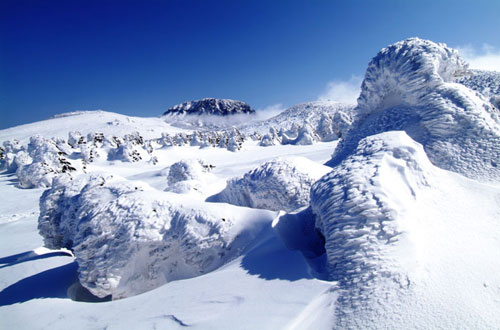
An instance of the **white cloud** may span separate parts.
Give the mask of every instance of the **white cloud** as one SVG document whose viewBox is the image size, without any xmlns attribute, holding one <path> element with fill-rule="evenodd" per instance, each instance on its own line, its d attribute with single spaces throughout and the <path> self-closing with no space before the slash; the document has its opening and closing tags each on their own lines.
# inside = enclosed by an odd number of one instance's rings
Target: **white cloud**
<svg viewBox="0 0 500 330">
<path fill-rule="evenodd" d="M 470 68 L 475 69 L 496 71 L 500 71 L 500 49 L 499 49 L 487 44 L 483 44 L 483 46 L 479 50 L 469 45 L 456 47 L 456 48 L 463 59 L 470 64 Z"/>
<path fill-rule="evenodd" d="M 265 107 L 261 109 L 257 109 L 256 112 L 257 115 L 259 120 L 264 120 L 272 117 L 276 115 L 277 115 L 285 110 L 284 106 L 280 102 L 276 104 L 270 105 Z"/>
<path fill-rule="evenodd" d="M 363 79 L 358 76 L 353 76 L 347 81 L 333 80 L 328 83 L 325 89 L 322 94 L 318 96 L 318 101 L 334 101 L 355 104 L 360 93 L 361 85 Z"/>
</svg>

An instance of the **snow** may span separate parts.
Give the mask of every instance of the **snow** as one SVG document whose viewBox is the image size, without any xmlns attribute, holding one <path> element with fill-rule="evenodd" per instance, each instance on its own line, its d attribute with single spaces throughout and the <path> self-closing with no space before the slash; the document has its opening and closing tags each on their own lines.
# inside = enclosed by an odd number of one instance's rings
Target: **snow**
<svg viewBox="0 0 500 330">
<path fill-rule="evenodd" d="M 234 122 L 219 119 L 195 130 L 173 127 L 159 118 L 129 117 L 102 111 L 77 112 L 0 131 L 0 242 L 0 328 L 31 329 L 158 328 L 247 329 L 496 329 L 500 323 L 500 232 L 498 224 L 500 217 L 500 127 L 495 74 L 470 71 L 455 51 L 444 45 L 412 37 L 384 48 L 369 64 L 357 106 L 326 102 L 301 103 L 270 119 L 229 128 Z"/>
<path fill-rule="evenodd" d="M 159 192 L 141 182 L 136 182 L 109 175 L 91 175 L 68 180 L 60 180 L 42 195 L 40 202 L 39 230 L 46 246 L 53 249 L 67 248 L 73 251 L 77 263 L 80 283 L 92 293 L 101 298 L 111 295 L 114 300 L 142 293 L 171 281 L 197 276 L 213 270 L 238 256 L 262 229 L 263 225 L 274 218 L 274 213 L 205 203 L 191 203 L 187 200 L 177 198 L 171 194 Z"/>
<path fill-rule="evenodd" d="M 241 227 L 231 227 L 232 233 L 248 231 L 251 224 L 262 231 L 247 247 L 241 256 L 227 259 L 224 266 L 200 276 L 172 281 L 144 293 L 127 298 L 93 304 L 71 300 L 68 296 L 86 301 L 91 299 L 75 282 L 78 278 L 78 258 L 69 257 L 66 251 L 53 250 L 37 258 L 17 258 L 18 254 L 35 250 L 44 245 L 37 229 L 38 201 L 43 189 L 17 189 L 17 180 L 11 173 L 0 176 L 2 194 L 9 197 L 0 201 L 0 207 L 7 222 L 0 224 L 3 241 L 0 258 L 0 327 L 23 329 L 41 328 L 66 329 L 70 327 L 77 329 L 102 327 L 115 328 L 182 328 L 181 323 L 204 329 L 228 329 L 239 323 L 244 328 L 274 329 L 286 327 L 290 323 L 301 323 L 294 319 L 318 297 L 330 297 L 331 283 L 315 279 L 309 272 L 301 253 L 287 249 L 271 227 L 271 221 L 278 213 L 203 201 L 206 197 L 223 190 L 226 179 L 241 175 L 259 165 L 280 156 L 299 154 L 315 162 L 318 167 L 327 160 L 336 142 L 304 146 L 281 145 L 264 149 L 250 144 L 238 153 L 216 148 L 172 147 L 158 151 L 159 165 L 145 163 L 109 162 L 101 158 L 88 165 L 88 169 L 98 178 L 98 172 L 116 177 L 108 185 L 117 188 L 116 184 L 140 184 L 150 190 L 142 192 L 130 192 L 125 200 L 145 203 L 166 199 L 165 203 L 181 209 L 196 208 L 217 216 L 217 223 L 222 224 L 221 218 L 239 220 Z M 203 158 L 205 164 L 216 166 L 208 173 L 203 172 L 202 176 L 213 175 L 203 193 L 194 192 L 180 195 L 162 191 L 168 187 L 168 168 L 175 163 L 190 159 L 196 161 Z M 316 318 L 320 324 L 331 324 L 331 314 L 323 313 Z M 97 186 L 88 190 L 101 198 L 106 187 Z M 64 199 L 70 205 L 75 205 L 69 193 Z M 75 182 L 79 176 L 74 176 L 70 182 Z M 75 187 L 75 193 L 79 193 L 80 187 Z M 98 208 L 107 207 L 103 202 Z"/>
<path fill-rule="evenodd" d="M 0 130 L 0 141 L 6 141 L 15 139 L 22 142 L 27 142 L 31 136 L 39 135 L 48 138 L 56 137 L 67 139 L 69 132 L 79 131 L 84 136 L 90 133 L 100 132 L 106 135 L 111 135 L 122 136 L 134 131 L 138 131 L 147 139 L 160 137 L 161 132 L 168 132 L 173 133 L 182 132 L 183 130 L 176 128 L 157 118 L 144 118 L 128 116 L 105 111 L 81 111 L 68 115 L 37 122 Z"/>
<path fill-rule="evenodd" d="M 325 238 L 328 278 L 339 285 L 336 314 L 336 328 L 403 328 L 410 323 L 416 328 L 432 328 L 437 325 L 447 328 L 491 328 L 500 321 L 498 311 L 500 276 L 494 270 L 500 269 L 500 258 L 498 220 L 499 186 L 484 185 L 432 166 L 422 146 L 414 141 L 405 132 L 388 132 L 368 137 L 360 141 L 356 150 L 313 186 L 311 193 L 311 206 L 319 229 Z M 496 289 L 479 288 L 482 282 L 495 283 Z M 466 289 L 477 284 L 477 289 Z"/>
<path fill-rule="evenodd" d="M 394 44 L 381 50 L 369 64 L 355 111 L 356 115 L 353 125 L 328 164 L 333 167 L 355 148 L 360 140 L 367 136 L 391 130 L 403 130 L 416 141 L 422 144 L 432 163 L 438 167 L 456 172 L 471 178 L 487 181 L 500 180 L 500 168 L 498 164 L 500 149 L 500 115 L 488 100 L 464 86 L 454 82 L 456 78 L 464 75 L 468 66 L 458 57 L 458 52 L 441 44 L 416 38 L 412 38 Z"/>
<path fill-rule="evenodd" d="M 490 99 L 490 102 L 495 105 L 496 109 L 500 111 L 500 72 L 489 71 L 475 70 L 469 70 L 465 76 L 460 78 L 458 82 L 477 92 Z"/>
<path fill-rule="evenodd" d="M 305 158 L 299 157 L 290 157 L 283 159 L 278 158 L 265 163 L 254 169 L 246 173 L 241 177 L 229 180 L 225 189 L 218 194 L 209 198 L 209 201 L 224 202 L 236 205 L 279 211 L 278 210 L 292 211 L 305 206 L 309 204 L 309 193 L 312 183 L 328 172 L 330 168 L 320 165 Z"/>
</svg>

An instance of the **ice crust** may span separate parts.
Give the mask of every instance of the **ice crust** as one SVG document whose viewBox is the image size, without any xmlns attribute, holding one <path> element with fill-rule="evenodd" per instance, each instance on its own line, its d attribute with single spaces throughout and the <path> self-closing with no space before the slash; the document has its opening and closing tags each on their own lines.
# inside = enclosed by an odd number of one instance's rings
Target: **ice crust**
<svg viewBox="0 0 500 330">
<path fill-rule="evenodd" d="M 423 145 L 431 162 L 438 167 L 456 172 L 468 177 L 485 181 L 491 180 L 500 181 L 499 157 L 500 153 L 500 123 L 499 114 L 488 99 L 464 86 L 454 81 L 464 76 L 467 70 L 467 64 L 460 59 L 458 52 L 442 44 L 416 38 L 411 38 L 394 44 L 382 49 L 369 65 L 362 85 L 362 89 L 355 112 L 356 116 L 353 125 L 335 152 L 328 165 L 333 166 L 339 163 L 356 148 L 359 141 L 364 137 L 391 130 L 404 130 L 413 139 Z"/>
<path fill-rule="evenodd" d="M 175 194 L 160 192 L 141 182 L 128 181 L 117 176 L 107 175 L 87 175 L 72 179 L 57 179 L 52 188 L 44 192 L 40 201 L 39 231 L 44 239 L 45 246 L 54 249 L 65 248 L 73 250 L 77 262 L 80 283 L 96 296 L 103 297 L 110 295 L 115 299 L 131 296 L 150 290 L 172 280 L 194 277 L 211 271 L 238 256 L 265 224 L 272 220 L 273 212 L 244 209 L 231 206 L 190 201 L 176 198 Z M 238 223 L 241 216 L 247 221 L 243 224 Z"/>
</svg>

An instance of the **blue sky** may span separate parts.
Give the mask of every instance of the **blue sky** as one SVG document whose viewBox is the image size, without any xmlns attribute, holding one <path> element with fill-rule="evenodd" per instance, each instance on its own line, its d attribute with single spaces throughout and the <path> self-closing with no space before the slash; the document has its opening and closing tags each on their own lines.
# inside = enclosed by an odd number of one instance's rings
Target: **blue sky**
<svg viewBox="0 0 500 330">
<path fill-rule="evenodd" d="M 0 129 L 43 119 L 58 113 L 86 109 L 99 109 L 139 116 L 158 116 L 168 107 L 187 100 L 209 97 L 231 98 L 245 101 L 258 110 L 279 104 L 283 107 L 323 97 L 339 84 L 356 85 L 370 60 L 384 46 L 405 38 L 416 36 L 466 49 L 470 57 L 496 53 L 500 46 L 500 0 L 450 1 L 355 1 L 237 1 L 180 0 L 164 1 L 75 1 L 10 1 L 0 0 Z"/>
</svg>

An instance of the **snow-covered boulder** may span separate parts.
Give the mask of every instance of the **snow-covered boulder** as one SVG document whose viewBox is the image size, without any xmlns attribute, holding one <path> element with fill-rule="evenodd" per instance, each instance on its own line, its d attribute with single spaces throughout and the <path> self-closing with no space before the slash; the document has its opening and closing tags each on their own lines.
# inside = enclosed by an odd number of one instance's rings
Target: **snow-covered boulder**
<svg viewBox="0 0 500 330">
<path fill-rule="evenodd" d="M 171 166 L 164 170 L 167 174 L 167 180 L 168 186 L 166 190 L 177 193 L 188 193 L 194 191 L 200 193 L 202 193 L 207 183 L 206 180 L 212 177 L 210 173 L 214 166 L 210 164 L 206 164 L 204 161 L 197 159 L 185 159 L 187 160 L 182 160 L 171 165 Z"/>
<path fill-rule="evenodd" d="M 47 247 L 72 249 L 79 267 L 78 271 L 80 283 L 96 296 L 103 297 L 110 295 L 115 299 L 131 296 L 152 289 L 170 281 L 198 276 L 213 270 L 239 255 L 263 227 L 272 220 L 275 213 L 210 203 L 197 202 L 179 195 L 157 191 L 144 183 L 125 180 L 116 176 L 102 175 L 87 175 L 71 180 L 55 180 L 54 185 L 42 195 L 40 202 L 39 230 Z"/>
<path fill-rule="evenodd" d="M 26 153 L 20 151 L 15 158 L 19 157 L 18 165 L 16 172 L 19 181 L 19 185 L 24 188 L 50 187 L 54 178 L 61 174 L 68 175 L 69 173 L 77 170 L 73 165 L 71 161 L 66 158 L 66 151 L 72 148 L 63 141 L 58 141 L 50 140 L 40 136 L 35 136 L 30 138 L 30 143 L 28 144 Z"/>
<path fill-rule="evenodd" d="M 297 137 L 294 141 L 291 142 L 291 144 L 298 145 L 311 145 L 320 140 L 319 136 L 310 125 L 306 123 L 300 130 Z"/>
<path fill-rule="evenodd" d="M 356 148 L 359 141 L 367 136 L 393 130 L 403 130 L 416 141 L 422 144 L 431 162 L 439 167 L 459 173 L 468 177 L 483 180 L 500 180 L 500 123 L 499 114 L 488 100 L 461 84 L 453 82 L 467 71 L 467 64 L 459 58 L 458 52 L 441 44 L 415 38 L 411 38 L 391 45 L 381 50 L 377 56 L 373 58 L 367 69 L 357 107 L 355 111 L 356 117 L 352 127 L 339 145 L 328 165 L 333 166 L 339 163 Z"/>
<path fill-rule="evenodd" d="M 416 248 L 410 238 L 414 219 L 406 215 L 415 206 L 415 201 L 429 185 L 433 177 L 434 168 L 428 159 L 422 147 L 403 132 L 388 132 L 362 139 L 354 152 L 313 185 L 311 192 L 311 208 L 315 216 L 316 226 L 324 236 L 327 259 L 327 273 L 330 280 L 337 281 L 339 288 L 339 296 L 336 309 L 336 320 L 338 328 L 367 328 L 373 317 L 389 312 L 384 309 L 403 304 L 412 293 L 413 271 L 417 265 Z"/>
<path fill-rule="evenodd" d="M 236 205 L 272 210 L 280 210 L 291 211 L 309 204 L 309 193 L 311 185 L 319 178 L 331 169 L 302 157 L 291 157 L 284 159 L 277 159 L 267 162 L 248 172 L 241 177 L 229 180 L 225 189 L 218 194 L 208 199 L 211 201 L 224 202 Z"/>
</svg>

